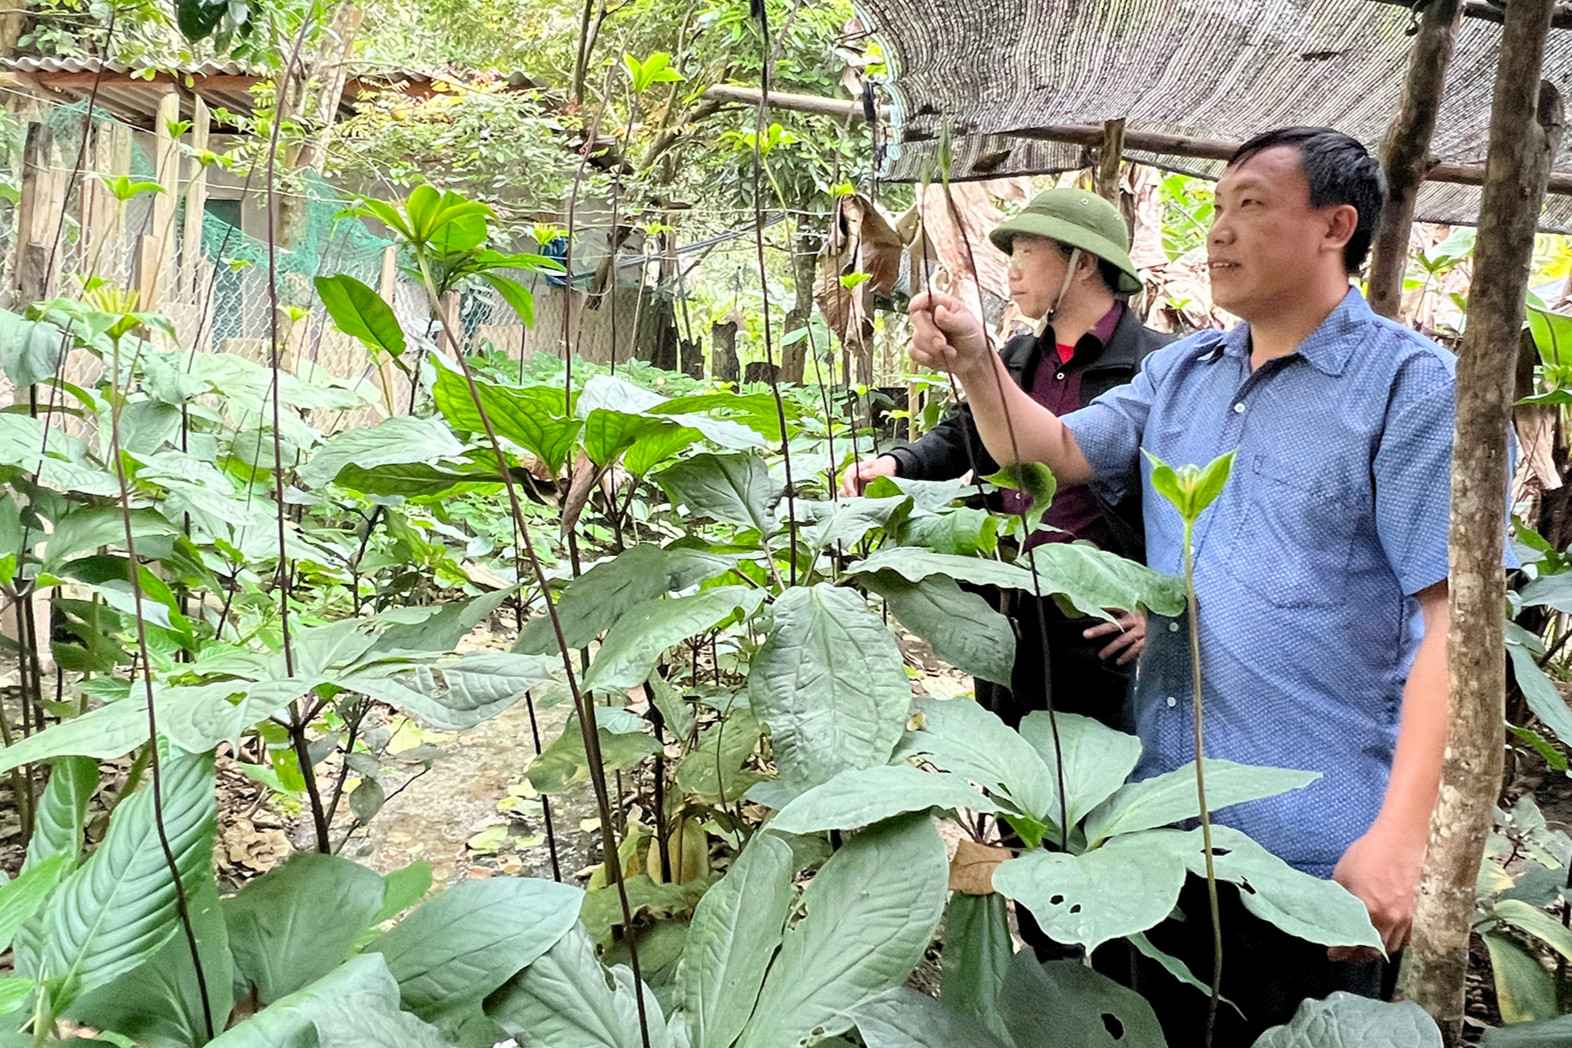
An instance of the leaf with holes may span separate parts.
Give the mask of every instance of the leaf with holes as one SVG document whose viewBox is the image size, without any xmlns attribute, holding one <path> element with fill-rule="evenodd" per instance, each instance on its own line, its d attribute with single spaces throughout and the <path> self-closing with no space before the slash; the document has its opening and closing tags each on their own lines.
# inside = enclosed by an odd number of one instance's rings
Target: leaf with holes
<svg viewBox="0 0 1572 1048">
<path fill-rule="evenodd" d="M 1036 1048 L 1164 1048 L 1166 1042 L 1151 1006 L 1139 995 L 1077 961 L 1069 960 L 1040 964 L 1030 949 L 1015 955 L 1001 992 L 1001 1009 L 1006 1024 L 1018 1045 L 1032 1045 Z"/>
</svg>

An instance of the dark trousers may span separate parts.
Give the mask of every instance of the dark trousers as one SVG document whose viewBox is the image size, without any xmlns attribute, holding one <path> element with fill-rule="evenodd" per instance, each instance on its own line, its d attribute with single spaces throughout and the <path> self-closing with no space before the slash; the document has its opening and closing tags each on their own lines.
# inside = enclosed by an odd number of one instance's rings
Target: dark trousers
<svg viewBox="0 0 1572 1048">
<path fill-rule="evenodd" d="M 1395 988 L 1398 961 L 1332 962 L 1325 946 L 1298 939 L 1246 911 L 1234 884 L 1218 884 L 1223 943 L 1221 996 L 1239 1006 L 1243 1017 L 1226 1003 L 1219 1004 L 1212 1048 L 1250 1048 L 1266 1029 L 1289 1022 L 1302 1000 L 1324 998 L 1336 990 L 1373 998 L 1390 999 Z M 1093 959 L 1096 969 L 1139 992 L 1153 1007 L 1170 1046 L 1203 1044 L 1209 1000 L 1207 993 L 1181 983 L 1122 939 L 1100 947 Z M 1197 979 L 1210 986 L 1214 954 L 1210 909 L 1205 881 L 1191 876 L 1182 890 L 1178 908 L 1184 919 L 1171 918 L 1147 933 L 1152 946 L 1184 962 Z"/>
<path fill-rule="evenodd" d="M 1047 708 L 1049 692 L 1044 686 L 1043 638 L 1046 633 L 1052 702 L 1055 711 L 1090 716 L 1112 727 L 1122 728 L 1131 667 L 1119 667 L 1101 659 L 1096 655 L 1112 638 L 1085 639 L 1082 632 L 1102 621 L 1092 617 L 1067 617 L 1050 597 L 1043 598 L 1040 624 L 1036 597 L 1016 591 L 966 586 L 1010 618 L 1017 637 L 1016 655 L 1010 688 L 979 679 L 974 682 L 978 702 L 995 713 L 1008 725 L 1016 728 L 1027 713 Z"/>
</svg>

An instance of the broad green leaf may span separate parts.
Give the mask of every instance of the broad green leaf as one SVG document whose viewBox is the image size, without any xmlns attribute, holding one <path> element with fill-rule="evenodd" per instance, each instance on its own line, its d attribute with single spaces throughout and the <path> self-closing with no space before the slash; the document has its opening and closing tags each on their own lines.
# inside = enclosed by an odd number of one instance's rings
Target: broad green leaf
<svg viewBox="0 0 1572 1048">
<path fill-rule="evenodd" d="M 530 290 L 515 280 L 490 272 L 481 272 L 480 278 L 496 290 L 509 307 L 513 308 L 525 328 L 535 326 L 535 316 L 533 296 Z"/>
<path fill-rule="evenodd" d="M 345 273 L 334 276 L 317 276 L 314 282 L 324 307 L 340 330 L 360 340 L 370 349 L 384 352 L 395 358 L 401 356 L 406 347 L 405 336 L 390 305 L 368 286 Z"/>
<path fill-rule="evenodd" d="M 1230 474 L 1235 455 L 1233 451 L 1225 453 L 1203 467 L 1192 464 L 1172 467 L 1150 452 L 1142 450 L 1152 467 L 1149 483 L 1180 515 L 1187 525 L 1193 524 L 1222 491 Z"/>
<path fill-rule="evenodd" d="M 1212 826 L 1213 866 L 1217 879 L 1242 886 L 1240 897 L 1249 912 L 1299 938 L 1330 946 L 1370 946 L 1381 949 L 1381 939 L 1371 923 L 1366 905 L 1333 880 L 1318 878 L 1295 869 L 1231 826 Z M 1165 851 L 1174 855 L 1195 877 L 1206 877 L 1202 830 L 1157 830 L 1123 836 L 1110 843 L 1143 847 L 1150 856 Z"/>
<path fill-rule="evenodd" d="M 960 775 L 998 795 L 1002 795 L 1021 812 L 1036 815 L 1040 820 L 1057 811 L 1057 789 L 1050 771 L 1037 752 L 1023 737 L 1003 724 L 997 716 L 970 699 L 939 700 L 919 699 L 912 704 L 922 723 L 918 730 L 906 734 L 896 751 L 897 760 L 921 754 L 938 769 Z"/>
<path fill-rule="evenodd" d="M 528 764 L 526 775 L 532 786 L 541 793 L 559 793 L 573 783 L 586 780 L 590 773 L 581 726 L 575 714 L 569 720 L 561 735 Z M 599 725 L 597 732 L 604 770 L 608 774 L 633 767 L 656 752 L 658 745 L 652 735 L 639 732 L 617 733 Z"/>
<path fill-rule="evenodd" d="M 416 418 L 411 416 L 394 416 L 368 428 L 353 428 L 342 430 L 313 452 L 311 459 L 299 470 L 299 477 L 307 486 L 320 487 L 335 479 L 345 467 L 354 466 L 361 470 L 373 470 L 386 465 L 421 463 L 462 455 L 465 449 L 441 420 Z"/>
<path fill-rule="evenodd" d="M 1083 945 L 1090 952 L 1106 941 L 1147 930 L 1164 920 L 1175 906 L 1187 872 L 1177 855 L 1152 847 L 1150 842 L 1134 836 L 1115 839 L 1102 847 L 1076 855 L 1035 849 L 1001 863 L 993 873 L 994 890 L 1026 907 L 1049 937 L 1060 943 Z"/>
<path fill-rule="evenodd" d="M 843 770 L 886 765 L 905 725 L 911 695 L 902 657 L 889 630 L 856 592 L 823 584 L 789 589 L 775 601 L 773 632 L 753 660 L 749 681 L 750 705 L 770 729 L 773 752 L 783 786 L 798 791 L 825 782 Z"/>
<path fill-rule="evenodd" d="M 37 985 L 33 980 L 19 977 L 2 977 L 0 981 L 0 1015 L 11 1014 L 21 1008 Z M 31 1044 L 30 1036 L 26 1043 Z"/>
<path fill-rule="evenodd" d="M 909 500 L 905 495 L 887 498 L 862 498 L 837 502 L 823 502 L 795 501 L 793 508 L 799 520 L 807 524 L 799 531 L 799 540 L 803 548 L 816 552 L 825 548 L 841 549 L 855 546 L 868 532 L 885 524 L 897 510 L 909 505 Z"/>
<path fill-rule="evenodd" d="M 698 736 L 697 743 L 676 765 L 676 782 L 682 791 L 716 803 L 734 802 L 760 777 L 760 773 L 742 769 L 743 765 L 757 750 L 764 729 L 749 708 L 738 707 L 727 710 L 722 718 L 704 729 Z"/>
<path fill-rule="evenodd" d="M 781 414 L 788 420 L 796 420 L 802 417 L 802 411 L 787 398 L 778 405 L 771 393 L 741 393 L 726 391 L 711 393 L 697 393 L 672 398 L 648 409 L 657 414 L 694 414 L 712 418 L 735 418 L 777 445 L 781 439 Z"/>
<path fill-rule="evenodd" d="M 1077 961 L 1069 960 L 1039 964 L 1032 950 L 1024 950 L 1013 959 L 1000 997 L 1005 1022 L 1017 1045 L 1032 1045 L 1038 1048 L 1165 1048 L 1166 1043 L 1153 1010 L 1141 996 Z"/>
<path fill-rule="evenodd" d="M 20 973 L 58 982 L 53 1004 L 58 1012 L 85 993 L 133 969 L 152 957 L 176 931 L 176 891 L 155 827 L 152 789 L 141 790 L 118 804 L 104 840 L 90 858 L 65 880 L 41 913 L 42 942 L 37 969 Z M 210 862 L 215 819 L 213 758 L 209 755 L 195 756 L 174 752 L 162 760 L 163 828 L 182 880 L 194 887 Z"/>
<path fill-rule="evenodd" d="M 365 469 L 353 464 L 344 466 L 338 473 L 335 481 L 339 486 L 368 495 L 401 496 L 413 499 L 427 499 L 440 494 L 499 486 L 503 481 L 495 469 L 459 467 L 445 468 L 421 462 L 381 465 L 373 469 Z"/>
<path fill-rule="evenodd" d="M 1564 958 L 1572 961 L 1572 931 L 1541 909 L 1519 899 L 1502 899 L 1492 907 L 1488 916 L 1540 941 Z"/>
<path fill-rule="evenodd" d="M 430 866 L 424 860 L 416 860 L 409 865 L 386 874 L 384 904 L 373 920 L 374 925 L 396 917 L 421 900 L 432 887 L 433 877 Z"/>
<path fill-rule="evenodd" d="M 592 941 L 581 927 L 573 927 L 536 961 L 517 975 L 486 1002 L 486 1014 L 514 1037 L 524 1039 L 537 1048 L 640 1048 L 642 1043 L 631 975 L 619 967 L 609 974 L 596 958 Z M 651 994 L 645 992 L 644 997 L 649 1022 L 650 1048 L 671 1048 L 661 1010 Z"/>
<path fill-rule="evenodd" d="M 513 387 L 496 384 L 477 377 L 475 381 L 480 395 L 480 403 L 497 434 L 534 455 L 554 474 L 560 472 L 580 430 L 581 420 L 566 416 L 562 390 L 543 387 Z M 472 434 L 485 434 L 485 428 L 464 376 L 440 358 L 433 358 L 436 368 L 433 398 L 439 411 L 455 429 Z"/>
<path fill-rule="evenodd" d="M 948 810 L 962 808 L 991 813 L 1000 810 L 963 778 L 954 774 L 925 772 L 904 764 L 844 770 L 829 780 L 798 795 L 770 821 L 770 828 L 783 833 L 803 834 L 828 830 L 853 830 L 901 814 L 936 808 Z"/>
<path fill-rule="evenodd" d="M 1025 512 L 1027 532 L 1035 532 L 1041 526 L 1042 518 L 1051 506 L 1057 487 L 1056 478 L 1046 465 L 1039 463 L 1020 463 L 1006 466 L 1000 471 L 984 479 L 998 487 L 1019 492 L 1031 501 Z"/>
<path fill-rule="evenodd" d="M 1566 614 L 1572 614 L 1572 572 L 1561 572 L 1554 574 L 1540 576 L 1525 586 L 1520 595 L 1522 607 L 1546 606 Z"/>
<path fill-rule="evenodd" d="M 1057 794 L 1058 752 L 1063 754 L 1066 817 L 1070 826 L 1078 825 L 1082 818 L 1121 787 L 1138 762 L 1142 749 L 1139 738 L 1108 727 L 1093 718 L 1071 714 L 1050 715 L 1044 711 L 1034 711 L 1023 718 L 1018 733 L 1035 749 L 1047 768 Z M 1049 816 L 1056 826 L 1061 816 L 1057 802 L 1049 811 L 1032 813 Z"/>
<path fill-rule="evenodd" d="M 857 1028 L 868 1048 L 1007 1048 L 1011 1043 L 980 1027 L 974 1018 L 958 1015 L 936 1000 L 908 987 L 899 987 L 878 996 L 857 1012 L 856 1020 Z"/>
<path fill-rule="evenodd" d="M 150 961 L 81 999 L 69 1010 L 72 1018 L 102 1030 L 111 1030 L 153 1048 L 196 1048 L 207 1043 L 207 1026 L 201 1003 L 201 990 L 192 961 L 189 942 L 183 934 L 175 934 Z M 203 970 L 214 1031 L 221 1031 L 234 1003 L 233 966 L 216 883 L 211 871 L 203 871 L 189 896 L 192 927 Z"/>
<path fill-rule="evenodd" d="M 1009 621 L 976 593 L 963 592 L 954 580 L 937 574 L 914 584 L 888 569 L 865 577 L 869 589 L 885 598 L 899 622 L 929 643 L 936 655 L 962 671 L 1007 686 L 1010 682 L 1016 654 L 1016 637 Z"/>
<path fill-rule="evenodd" d="M 596 466 L 605 467 L 645 436 L 676 434 L 682 428 L 669 421 L 606 409 L 597 409 L 589 412 L 585 418 L 581 438 L 585 453 Z M 696 433 L 687 442 L 697 438 Z"/>
<path fill-rule="evenodd" d="M 1187 606 L 1182 580 L 1161 573 L 1083 542 L 1068 543 L 1046 543 L 1035 548 L 1028 554 L 1037 567 L 1043 595 L 1053 594 L 1058 603 L 1079 614 L 1109 618 L 1106 609 L 1134 610 L 1140 608 L 1171 616 L 1179 614 Z"/>
<path fill-rule="evenodd" d="M 1209 998 L 1211 993 L 1210 985 L 1198 979 L 1183 961 L 1164 952 L 1151 943 L 1145 933 L 1138 933 L 1126 937 L 1127 941 L 1143 956 L 1155 962 L 1178 981 Z M 1228 1005 L 1243 1017 L 1237 1005 L 1225 997 L 1219 996 L 1220 1002 Z"/>
<path fill-rule="evenodd" d="M 793 860 L 790 848 L 774 834 L 759 832 L 754 835 L 723 879 L 707 892 L 694 911 L 683 956 L 677 971 L 677 991 L 693 1048 L 730 1048 L 751 1015 L 768 966 L 779 944 L 792 897 Z"/>
<path fill-rule="evenodd" d="M 913 498 L 916 511 L 920 513 L 936 513 L 950 506 L 960 497 L 967 486 L 960 480 L 932 481 L 903 478 L 880 477 L 871 482 L 865 490 L 866 497 L 885 497 L 896 494 L 908 495 Z"/>
<path fill-rule="evenodd" d="M 942 968 L 941 995 L 948 1010 L 981 1026 L 996 1037 L 1007 1041 L 1008 1034 L 999 1011 L 999 998 L 1014 952 L 1005 897 L 999 894 L 977 895 L 953 892 L 947 908 L 944 951 L 941 956 Z"/>
<path fill-rule="evenodd" d="M 582 678 L 584 690 L 625 691 L 647 680 L 664 650 L 688 638 L 716 627 L 740 611 L 742 619 L 752 615 L 762 603 L 766 594 L 763 590 L 742 586 L 721 586 L 678 598 L 660 597 L 629 609 L 610 629 Z"/>
<path fill-rule="evenodd" d="M 454 651 L 462 639 L 470 634 L 476 626 L 486 620 L 516 593 L 516 589 L 504 589 L 468 600 L 451 601 L 436 607 L 399 609 L 402 615 L 413 615 L 409 621 L 399 621 L 383 630 L 367 650 L 368 654 L 384 656 Z"/>
<path fill-rule="evenodd" d="M 955 580 L 980 585 L 988 585 L 1031 592 L 1033 583 L 1029 572 L 1022 567 L 989 559 L 941 553 L 914 547 L 904 546 L 882 549 L 845 569 L 852 574 L 869 574 L 885 570 L 893 571 L 910 582 L 916 583 L 934 575 L 947 576 Z"/>
<path fill-rule="evenodd" d="M 28 844 L 27 855 L 22 867 L 23 873 L 56 856 L 67 856 L 66 868 L 74 867 L 81 850 L 84 823 L 87 806 L 98 785 L 99 770 L 97 761 L 84 757 L 66 757 L 53 760 L 47 786 L 37 802 L 34 832 Z"/>
<path fill-rule="evenodd" d="M 635 926 L 645 917 L 655 918 L 655 923 L 679 923 L 668 919 L 690 915 L 715 879 L 706 872 L 681 883 L 656 882 L 645 872 L 624 878 L 624 885 Z M 627 938 L 620 930 L 625 925 L 620 897 L 614 886 L 604 884 L 585 892 L 578 918 L 593 941 L 607 947 L 601 956 L 609 962 L 610 949 Z M 671 857 L 673 863 L 678 861 L 681 849 L 674 842 Z M 597 868 L 597 876 L 605 879 L 604 866 Z M 624 848 L 630 856 L 637 846 L 629 849 L 625 838 Z M 613 929 L 618 929 L 618 939 L 612 939 Z M 695 834 L 702 835 L 702 830 L 694 829 Z"/>
<path fill-rule="evenodd" d="M 1512 623 L 1508 623 L 1507 650 L 1517 683 L 1530 710 L 1566 745 L 1572 745 L 1572 709 L 1537 661 L 1531 651 L 1513 632 L 1527 633 Z"/>
<path fill-rule="evenodd" d="M 1170 825 L 1200 816 L 1194 761 L 1179 768 L 1144 780 L 1128 783 L 1093 810 L 1084 826 L 1089 845 L 1117 835 Z M 1207 759 L 1205 765 L 1207 804 L 1213 812 L 1235 805 L 1270 797 L 1307 786 L 1321 777 L 1321 773 L 1236 764 L 1230 761 Z"/>
<path fill-rule="evenodd" d="M 69 344 L 66 332 L 51 322 L 29 320 L 8 311 L 0 310 L 0 368 L 11 381 L 12 387 L 19 390 L 53 376 Z"/>
<path fill-rule="evenodd" d="M 1482 1048 L 1565 1048 L 1572 1040 L 1572 1015 L 1565 1015 L 1543 1022 L 1485 1029 L 1481 1042 Z M 1429 1048 L 1428 1044 L 1422 1048 Z"/>
<path fill-rule="evenodd" d="M 1267 1030 L 1255 1043 L 1254 1048 L 1442 1048 L 1442 1037 L 1434 1021 L 1414 1002 L 1393 1003 L 1369 999 L 1344 992 L 1335 992 L 1324 1000 L 1305 1000 L 1289 1024 Z"/>
<path fill-rule="evenodd" d="M 737 559 L 685 548 L 665 549 L 642 542 L 595 566 L 569 583 L 556 599 L 556 610 L 567 645 L 574 649 L 586 647 L 619 620 L 631 608 L 675 590 L 679 590 L 724 573 L 734 565 Z M 559 651 L 549 619 L 543 615 L 525 624 L 514 650 L 536 654 L 554 654 Z"/>
<path fill-rule="evenodd" d="M 242 733 L 255 724 L 277 713 L 312 687 L 315 682 L 308 678 L 286 678 L 277 680 L 219 682 L 215 684 L 158 688 L 155 699 L 160 719 L 160 729 L 174 745 L 193 753 L 206 752 L 225 742 L 236 744 Z"/>
<path fill-rule="evenodd" d="M 917 546 L 941 553 L 973 558 L 992 558 L 998 549 L 998 530 L 1000 518 L 983 510 L 966 507 L 959 507 L 941 512 L 922 515 L 907 522 L 898 532 L 902 546 Z"/>
<path fill-rule="evenodd" d="M 883 823 L 853 837 L 826 862 L 803 893 L 801 904 L 806 916 L 785 932 L 780 950 L 765 979 L 756 1009 L 737 1043 L 738 1048 L 788 1048 L 850 1029 L 858 1012 L 880 994 L 902 984 L 928 947 L 941 917 L 947 893 L 947 863 L 944 845 L 929 819 L 915 816 Z"/>
<path fill-rule="evenodd" d="M 553 947 L 575 923 L 583 894 L 578 888 L 548 880 L 502 877 L 458 884 L 437 895 L 368 947 L 368 951 L 382 954 L 399 986 L 404 1008 L 449 1031 L 478 1008 L 483 998 Z"/>
<path fill-rule="evenodd" d="M 1508 1024 L 1535 1023 L 1555 1018 L 1558 1014 L 1555 987 L 1551 975 L 1537 957 L 1529 953 L 1510 937 L 1496 932 L 1488 931 L 1481 935 L 1489 954 L 1498 1007 L 1502 1018 Z M 1567 1031 L 1572 1036 L 1572 1026 Z"/>
<path fill-rule="evenodd" d="M 30 920 L 74 865 L 75 855 L 60 853 L 49 857 L 24 870 L 18 877 L 0 885 L 0 950 L 7 949 L 24 924 Z"/>
<path fill-rule="evenodd" d="M 682 505 L 695 515 L 749 528 L 766 537 L 776 529 L 773 509 L 782 492 L 772 479 L 763 458 L 750 454 L 718 454 L 704 453 L 679 462 L 655 475 L 654 479 L 666 490 L 673 502 Z"/>
<path fill-rule="evenodd" d="M 399 1008 L 399 989 L 381 955 L 364 954 L 352 958 L 314 984 L 269 1006 L 210 1042 L 211 1048 L 432 1048 L 452 1048 L 436 1029 Z"/>
<path fill-rule="evenodd" d="M 261 1003 L 270 1004 L 321 979 L 349 957 L 354 944 L 382 908 L 385 888 L 381 878 L 369 869 L 339 856 L 303 853 L 252 882 L 222 905 L 238 985 L 254 992 Z"/>
<path fill-rule="evenodd" d="M 464 731 L 502 712 L 524 698 L 527 692 L 553 679 L 552 674 L 561 667 L 560 661 L 548 656 L 524 655 L 490 651 L 469 652 L 450 660 L 407 667 L 381 667 L 341 678 L 340 683 L 416 716 L 443 731 Z"/>
<path fill-rule="evenodd" d="M 0 749 L 0 773 L 27 764 L 63 756 L 81 756 L 105 759 L 122 756 L 148 739 L 148 726 L 145 701 L 139 688 L 131 697 L 91 711 L 85 715 L 53 725 L 41 732 L 15 741 L 11 746 Z"/>
</svg>

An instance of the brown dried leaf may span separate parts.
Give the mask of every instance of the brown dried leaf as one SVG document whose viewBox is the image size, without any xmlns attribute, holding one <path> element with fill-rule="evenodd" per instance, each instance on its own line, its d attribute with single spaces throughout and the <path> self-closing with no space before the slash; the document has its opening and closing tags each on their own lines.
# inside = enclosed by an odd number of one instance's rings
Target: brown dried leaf
<svg viewBox="0 0 1572 1048">
<path fill-rule="evenodd" d="M 998 865 L 1013 856 L 1012 850 L 1006 848 L 979 844 L 968 839 L 962 839 L 958 844 L 957 850 L 950 863 L 949 889 L 967 894 L 984 895 L 993 893 L 993 874 Z"/>
</svg>

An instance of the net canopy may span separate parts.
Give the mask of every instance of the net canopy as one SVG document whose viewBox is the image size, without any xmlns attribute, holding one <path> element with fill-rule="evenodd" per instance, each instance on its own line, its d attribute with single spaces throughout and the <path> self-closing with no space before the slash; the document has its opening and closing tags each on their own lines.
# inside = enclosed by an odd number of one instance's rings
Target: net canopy
<svg viewBox="0 0 1572 1048">
<path fill-rule="evenodd" d="M 1389 0 L 859 0 L 859 9 L 888 61 L 894 139 L 886 151 L 883 177 L 901 182 L 938 178 L 939 144 L 948 126 L 952 180 L 1059 172 L 1086 166 L 1085 146 L 1020 137 L 1036 129 L 1127 120 L 1127 131 L 1236 142 L 1281 125 L 1325 125 L 1347 132 L 1375 151 L 1400 107 L 1417 13 Z M 1502 26 L 1486 17 L 1464 17 L 1431 150 L 1440 163 L 1482 165 L 1486 158 L 1490 110 Z M 1418 220 L 1463 224 L 1477 221 L 1479 187 L 1431 182 L 1419 193 Z M 1572 29 L 1551 29 L 1543 75 L 1566 95 L 1572 78 Z M 1222 163 L 1126 148 L 1127 158 L 1175 171 L 1216 178 Z M 1572 194 L 1547 195 L 1540 228 L 1572 233 Z M 1563 136 L 1554 171 L 1572 175 L 1571 134 Z M 1469 4 L 1478 13 L 1490 14 L 1489 5 Z"/>
</svg>

